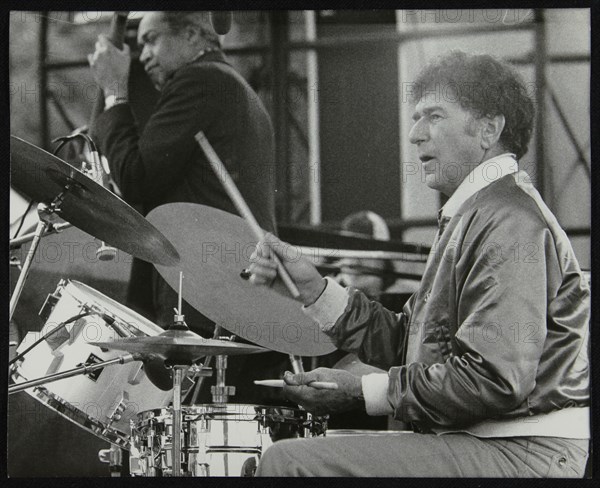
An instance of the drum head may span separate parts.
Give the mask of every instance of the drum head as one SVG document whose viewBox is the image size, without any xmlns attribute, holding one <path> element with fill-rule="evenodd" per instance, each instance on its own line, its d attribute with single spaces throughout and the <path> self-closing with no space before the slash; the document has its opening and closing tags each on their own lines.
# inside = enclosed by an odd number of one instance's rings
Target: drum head
<svg viewBox="0 0 600 488">
<path fill-rule="evenodd" d="M 147 336 L 153 336 L 163 332 L 162 328 L 152 322 L 136 312 L 122 305 L 116 301 L 85 284 L 78 281 L 69 281 L 64 290 L 83 303 L 93 303 L 97 308 L 101 309 L 110 315 L 134 327 Z"/>
</svg>

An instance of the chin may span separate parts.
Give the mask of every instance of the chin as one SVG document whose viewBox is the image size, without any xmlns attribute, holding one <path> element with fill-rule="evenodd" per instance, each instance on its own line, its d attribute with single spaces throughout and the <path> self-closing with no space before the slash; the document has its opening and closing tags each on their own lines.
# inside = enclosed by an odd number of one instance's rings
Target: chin
<svg viewBox="0 0 600 488">
<path fill-rule="evenodd" d="M 153 73 L 149 75 L 151 81 L 155 89 L 159 90 L 160 92 L 164 84 L 164 79 L 165 77 L 159 74 L 155 74 Z"/>
<path fill-rule="evenodd" d="M 449 190 L 447 186 L 443 185 L 438 179 L 436 175 L 427 175 L 426 180 L 426 185 L 430 188 L 438 191 L 449 197 L 453 192 L 455 190 L 451 189 Z"/>
<path fill-rule="evenodd" d="M 440 184 L 438 176 L 434 173 L 429 173 L 431 174 L 426 174 L 425 181 L 426 185 L 430 188 L 432 189 L 441 191 Z"/>
</svg>

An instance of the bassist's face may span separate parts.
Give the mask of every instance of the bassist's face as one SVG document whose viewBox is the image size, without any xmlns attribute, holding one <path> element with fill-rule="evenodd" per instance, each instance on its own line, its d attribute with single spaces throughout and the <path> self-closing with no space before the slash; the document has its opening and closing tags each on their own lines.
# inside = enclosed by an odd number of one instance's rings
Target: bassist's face
<svg viewBox="0 0 600 488">
<path fill-rule="evenodd" d="M 160 90 L 171 75 L 178 69 L 185 64 L 195 55 L 196 51 L 194 46 L 186 32 L 175 33 L 169 28 L 168 24 L 164 21 L 160 12 L 153 12 L 144 16 L 139 26 L 138 33 L 138 43 L 142 49 L 140 60 L 156 88 Z"/>
</svg>

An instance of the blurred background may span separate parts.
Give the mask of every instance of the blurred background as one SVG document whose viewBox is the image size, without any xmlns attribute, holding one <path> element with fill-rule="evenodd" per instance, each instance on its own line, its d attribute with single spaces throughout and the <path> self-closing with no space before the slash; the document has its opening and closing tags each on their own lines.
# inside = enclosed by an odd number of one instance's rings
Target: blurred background
<svg viewBox="0 0 600 488">
<path fill-rule="evenodd" d="M 340 231 L 344 218 L 357 211 L 369 210 L 383 217 L 393 241 L 430 246 L 437 228 L 436 215 L 444 197 L 426 187 L 415 152 L 408 139 L 413 107 L 407 102 L 407 86 L 429 59 L 452 48 L 497 55 L 515 64 L 527 82 L 536 103 L 536 130 L 528 152 L 520 161 L 571 240 L 582 269 L 590 268 L 590 13 L 588 9 L 469 9 L 461 10 L 394 10 L 234 11 L 232 28 L 221 40 L 230 62 L 252 85 L 270 112 L 276 135 L 277 224 L 291 237 L 312 230 L 328 235 Z M 10 12 L 9 76 L 11 133 L 52 152 L 52 140 L 88 123 L 97 92 L 85 56 L 93 51 L 97 36 L 108 31 L 113 12 L 14 12 Z M 96 460 L 98 451 L 107 444 L 79 430 L 21 393 L 9 401 L 9 473 L 13 476 L 108 476 L 107 467 Z M 29 330 L 40 330 L 43 324 L 37 313 L 41 301 L 54 290 L 60 278 L 91 279 L 90 285 L 122 303 L 129 270 L 122 262 L 105 264 L 100 272 L 85 259 L 55 255 L 66 243 L 93 238 L 71 228 L 55 241 L 46 240 L 32 274 L 35 287 L 26 287 L 15 313 L 21 330 L 12 330 L 16 337 Z M 131 100 L 140 126 L 148 119 L 158 95 L 146 81 L 137 59 L 136 32 L 141 12 L 129 16 L 127 39 L 133 52 L 132 77 L 137 85 Z M 11 189 L 10 204 L 11 238 L 28 206 L 28 200 Z M 43 461 L 32 463 L 28 453 L 33 445 L 45 454 Z M 35 210 L 25 221 L 24 231 L 38 220 Z M 399 287 L 397 293 L 410 293 L 414 282 Z"/>
<path fill-rule="evenodd" d="M 435 192 L 426 190 L 412 145 L 408 142 L 411 108 L 406 99 L 406 86 L 429 58 L 453 48 L 495 54 L 516 64 L 530 86 L 537 105 L 537 128 L 528 153 L 521 161 L 521 168 L 528 170 L 542 196 L 570 236 L 582 267 L 589 268 L 590 184 L 590 138 L 589 115 L 590 66 L 590 15 L 588 9 L 472 9 L 464 10 L 395 10 L 251 11 L 234 12 L 232 30 L 221 39 L 230 60 L 261 96 L 275 124 L 277 149 L 277 217 L 280 224 L 307 224 L 327 229 L 338 229 L 342 218 L 355 211 L 372 210 L 386 219 L 392 238 L 429 245 L 435 233 L 435 215 L 441 203 Z M 107 31 L 112 12 L 10 12 L 10 73 L 11 133 L 49 150 L 51 140 L 87 123 L 96 92 L 85 55 L 92 52 L 97 35 Z M 129 23 L 128 42 L 135 48 L 135 31 L 141 13 L 135 13 Z M 145 95 L 141 118 L 149 116 L 154 94 Z M 11 204 L 11 221 L 19 217 L 20 206 Z"/>
</svg>

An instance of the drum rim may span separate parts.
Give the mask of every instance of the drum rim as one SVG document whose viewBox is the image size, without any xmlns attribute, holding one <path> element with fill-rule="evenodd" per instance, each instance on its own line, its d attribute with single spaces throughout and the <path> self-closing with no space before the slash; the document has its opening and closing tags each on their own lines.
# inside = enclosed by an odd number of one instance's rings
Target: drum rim
<svg viewBox="0 0 600 488">
<path fill-rule="evenodd" d="M 100 305 L 109 312 L 113 314 L 117 318 L 123 320 L 123 318 L 120 314 L 122 311 L 134 318 L 135 322 L 132 324 L 128 321 L 127 323 L 134 326 L 138 330 L 148 336 L 157 335 L 164 330 L 145 317 L 131 309 L 121 304 L 117 301 L 92 287 L 80 281 L 67 279 L 64 279 L 64 284 L 57 286 L 57 289 L 62 287 L 64 291 L 66 291 L 75 299 L 81 303 L 85 303 L 82 296 L 78 296 L 77 293 L 72 293 L 72 288 L 83 295 L 87 295 L 87 298 L 99 299 L 106 300 L 108 307 L 101 301 Z"/>
<path fill-rule="evenodd" d="M 221 404 L 213 403 L 205 404 L 183 405 L 181 407 L 183 416 L 189 416 L 207 414 L 223 414 L 233 416 L 237 415 L 241 416 L 246 415 L 254 418 L 249 418 L 248 421 L 255 420 L 256 414 L 271 415 L 275 414 L 283 417 L 284 421 L 289 420 L 308 420 L 310 417 L 310 413 L 299 408 L 280 406 L 234 403 Z M 143 422 L 153 419 L 160 419 L 166 417 L 172 416 L 172 407 L 162 407 L 138 412 L 132 421 L 138 426 Z M 241 410 L 240 407 L 248 408 L 248 410 Z M 290 410 L 294 415 L 287 414 Z"/>
<path fill-rule="evenodd" d="M 57 395 L 42 386 L 37 386 L 24 390 L 30 396 L 49 408 L 53 411 L 74 424 L 97 437 L 110 443 L 115 444 L 124 449 L 130 450 L 131 436 L 111 427 L 88 415 Z"/>
</svg>

